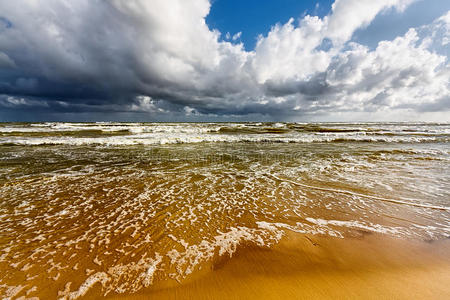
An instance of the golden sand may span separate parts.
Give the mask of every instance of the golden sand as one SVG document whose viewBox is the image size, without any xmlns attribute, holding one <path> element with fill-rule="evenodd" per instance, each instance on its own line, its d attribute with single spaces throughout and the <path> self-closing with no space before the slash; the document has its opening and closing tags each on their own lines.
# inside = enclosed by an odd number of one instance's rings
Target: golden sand
<svg viewBox="0 0 450 300">
<path fill-rule="evenodd" d="M 376 234 L 364 235 L 360 238 L 348 238 L 344 239 L 293 234 L 288 234 L 278 245 L 270 249 L 251 246 L 241 246 L 232 258 L 222 257 L 181 283 L 173 282 L 159 282 L 152 287 L 132 295 L 114 295 L 110 299 L 325 299 L 450 299 L 450 241 L 424 242 L 402 240 Z M 85 296 L 93 299 L 101 295 L 94 289 Z"/>
</svg>

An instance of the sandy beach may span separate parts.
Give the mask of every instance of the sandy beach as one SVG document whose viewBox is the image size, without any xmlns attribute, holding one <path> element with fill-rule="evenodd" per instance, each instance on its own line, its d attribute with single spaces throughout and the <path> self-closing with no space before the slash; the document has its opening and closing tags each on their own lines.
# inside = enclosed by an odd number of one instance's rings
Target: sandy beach
<svg viewBox="0 0 450 300">
<path fill-rule="evenodd" d="M 109 299 L 294 299 L 445 299 L 450 297 L 450 290 L 448 286 L 450 279 L 450 240 L 429 243 L 401 240 L 375 234 L 362 234 L 360 238 L 343 239 L 302 235 L 291 233 L 278 245 L 270 249 L 242 246 L 231 258 L 224 257 L 207 266 L 203 270 L 180 284 L 173 282 L 162 282 L 131 296 L 113 296 Z M 98 295 L 93 291 L 88 297 L 94 298 Z"/>
</svg>

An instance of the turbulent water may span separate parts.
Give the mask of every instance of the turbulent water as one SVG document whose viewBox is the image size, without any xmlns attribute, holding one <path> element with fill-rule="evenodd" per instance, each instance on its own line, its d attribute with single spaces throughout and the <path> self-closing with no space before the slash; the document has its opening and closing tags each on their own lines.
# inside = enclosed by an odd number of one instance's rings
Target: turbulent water
<svg viewBox="0 0 450 300">
<path fill-rule="evenodd" d="M 101 288 L 102 295 L 136 292 L 159 281 L 182 279 L 223 255 L 232 255 L 238 247 L 249 245 L 268 247 L 275 245 L 287 231 L 311 235 L 327 235 L 341 238 L 359 236 L 374 232 L 405 238 L 431 241 L 450 237 L 450 124 L 370 123 L 346 124 L 338 123 L 102 123 L 4 123 L 0 127 L 0 293 L 4 297 L 31 297 L 73 299 L 85 295 L 94 285 Z"/>
</svg>

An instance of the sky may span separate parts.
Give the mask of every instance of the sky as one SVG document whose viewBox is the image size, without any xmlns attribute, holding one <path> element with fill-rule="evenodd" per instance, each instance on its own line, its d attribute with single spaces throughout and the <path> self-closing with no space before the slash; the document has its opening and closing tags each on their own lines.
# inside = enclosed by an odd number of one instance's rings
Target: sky
<svg viewBox="0 0 450 300">
<path fill-rule="evenodd" d="M 321 121 L 417 121 L 450 122 L 450 0 L 376 0 L 297 1 L 293 0 L 262 1 L 212 0 L 45 0 L 0 0 L 0 121 L 275 121 L 298 122 Z"/>
<path fill-rule="evenodd" d="M 246 50 L 249 51 L 253 50 L 256 45 L 259 35 L 265 35 L 270 31 L 272 26 L 278 23 L 284 23 L 288 22 L 290 18 L 298 19 L 308 14 L 323 17 L 328 14 L 331 8 L 333 1 L 310 1 L 288 0 L 269 1 L 253 0 L 239 1 L 231 0 L 212 0 L 210 12 L 206 17 L 206 21 L 210 28 L 218 29 L 222 34 L 221 40 L 232 40 L 243 43 Z M 227 39 L 227 32 L 229 35 Z"/>
</svg>

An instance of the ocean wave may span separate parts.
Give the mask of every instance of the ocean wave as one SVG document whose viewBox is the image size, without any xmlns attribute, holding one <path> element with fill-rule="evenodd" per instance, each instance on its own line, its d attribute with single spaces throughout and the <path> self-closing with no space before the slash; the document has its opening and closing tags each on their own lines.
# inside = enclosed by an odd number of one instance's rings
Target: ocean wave
<svg viewBox="0 0 450 300">
<path fill-rule="evenodd" d="M 251 134 L 232 135 L 222 134 L 207 134 L 179 133 L 160 132 L 156 133 L 144 133 L 132 135 L 119 135 L 92 137 L 62 136 L 32 137 L 16 136 L 18 137 L 0 137 L 0 145 L 106 145 L 110 146 L 117 145 L 148 145 L 206 143 L 222 142 L 227 143 L 320 143 L 358 142 L 375 143 L 427 143 L 440 142 L 445 143 L 450 141 L 450 137 L 419 136 L 379 136 L 360 134 L 293 134 L 280 136 L 276 134 L 257 135 Z"/>
<path fill-rule="evenodd" d="M 265 134 L 276 133 L 281 134 L 292 133 L 367 133 L 385 135 L 450 135 L 450 125 L 446 124 L 442 124 L 384 123 L 157 123 L 118 123 L 110 122 L 88 123 L 74 123 L 51 122 L 47 123 L 6 123 L 0 124 L 0 133 L 55 132 L 74 131 L 97 130 L 108 132 L 123 131 L 127 131 L 131 133 L 191 133 L 195 134 L 204 133 L 213 133 L 244 134 L 248 133 L 257 134 Z"/>
</svg>

